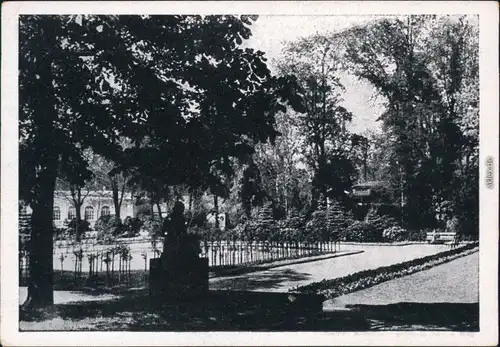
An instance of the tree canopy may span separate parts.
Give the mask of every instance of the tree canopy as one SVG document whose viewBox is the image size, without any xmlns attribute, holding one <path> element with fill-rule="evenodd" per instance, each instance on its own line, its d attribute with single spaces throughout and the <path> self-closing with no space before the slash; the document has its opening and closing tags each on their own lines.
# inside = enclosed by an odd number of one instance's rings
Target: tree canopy
<svg viewBox="0 0 500 347">
<path fill-rule="evenodd" d="M 274 114 L 285 109 L 287 103 L 296 108 L 301 106 L 293 76 L 273 77 L 268 69 L 263 52 L 240 48 L 240 44 L 251 35 L 250 25 L 256 18 L 252 16 L 20 16 L 20 73 L 20 134 L 21 198 L 33 206 L 31 245 L 42 245 L 31 249 L 31 281 L 27 303 L 43 305 L 52 303 L 52 237 L 50 233 L 54 188 L 61 161 L 81 163 L 83 150 L 88 149 L 116 163 L 115 173 L 126 171 L 140 175 L 143 180 L 161 178 L 163 185 L 185 184 L 191 188 L 211 189 L 214 194 L 222 194 L 221 177 L 232 175 L 231 159 L 244 156 L 251 152 L 255 143 L 273 141 L 276 137 Z M 133 144 L 122 151 L 120 140 L 127 137 Z"/>
<path fill-rule="evenodd" d="M 467 196 L 463 195 L 464 183 L 477 179 L 478 171 L 477 165 L 478 93 L 478 28 L 476 18 L 455 16 L 409 16 L 402 18 L 384 19 L 348 30 L 344 34 L 346 64 L 354 75 L 371 83 L 386 100 L 386 111 L 381 117 L 387 145 L 383 147 L 392 155 L 393 170 L 392 178 L 401 183 L 406 205 L 406 218 L 410 224 L 428 225 L 433 223 L 436 211 L 440 211 L 442 205 L 453 205 L 454 213 L 460 215 L 465 201 L 477 201 L 478 189 L 476 184 L 468 185 Z"/>
</svg>

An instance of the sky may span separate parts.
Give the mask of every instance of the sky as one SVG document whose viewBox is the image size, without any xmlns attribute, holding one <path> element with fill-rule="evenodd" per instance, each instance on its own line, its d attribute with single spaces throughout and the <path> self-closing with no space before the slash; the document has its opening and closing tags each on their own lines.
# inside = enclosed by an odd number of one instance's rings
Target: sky
<svg viewBox="0 0 500 347">
<path fill-rule="evenodd" d="M 244 45 L 265 52 L 272 71 L 272 60 L 278 57 L 283 47 L 283 42 L 295 40 L 318 33 L 324 33 L 346 29 L 352 26 L 361 24 L 373 19 L 373 16 L 323 16 L 259 16 L 258 20 L 251 25 L 252 36 Z M 356 133 L 361 133 L 366 129 L 377 130 L 379 126 L 376 120 L 383 111 L 382 100 L 372 98 L 375 94 L 375 90 L 368 83 L 360 81 L 353 76 L 345 74 L 340 78 L 346 89 L 342 105 L 355 115 L 350 125 L 350 130 Z"/>
</svg>

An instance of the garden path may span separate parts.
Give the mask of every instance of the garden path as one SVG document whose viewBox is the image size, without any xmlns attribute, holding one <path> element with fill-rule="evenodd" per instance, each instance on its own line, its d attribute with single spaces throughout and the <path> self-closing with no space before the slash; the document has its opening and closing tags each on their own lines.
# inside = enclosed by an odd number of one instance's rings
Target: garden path
<svg viewBox="0 0 500 347">
<path fill-rule="evenodd" d="M 311 262 L 283 266 L 263 271 L 255 272 L 237 276 L 210 279 L 210 289 L 217 290 L 242 290 L 276 292 L 286 292 L 290 289 L 326 279 L 332 279 L 345 276 L 352 273 L 408 261 L 441 252 L 450 248 L 445 245 L 415 244 L 400 246 L 378 245 L 373 246 L 349 244 L 342 246 L 341 250 L 363 250 L 363 253 Z"/>
<path fill-rule="evenodd" d="M 361 253 L 297 264 L 281 266 L 271 269 L 234 276 L 215 277 L 210 279 L 210 290 L 240 290 L 274 292 L 285 292 L 294 287 L 333 278 L 342 277 L 355 272 L 386 266 L 441 252 L 448 249 L 446 245 L 413 244 L 401 246 L 349 244 L 341 246 L 341 251 L 365 251 Z M 54 291 L 54 299 L 56 303 L 63 303 L 87 300 L 110 300 L 110 296 L 87 295 L 83 293 L 68 291 Z M 19 303 L 24 302 L 27 294 L 27 287 L 19 287 Z"/>
</svg>

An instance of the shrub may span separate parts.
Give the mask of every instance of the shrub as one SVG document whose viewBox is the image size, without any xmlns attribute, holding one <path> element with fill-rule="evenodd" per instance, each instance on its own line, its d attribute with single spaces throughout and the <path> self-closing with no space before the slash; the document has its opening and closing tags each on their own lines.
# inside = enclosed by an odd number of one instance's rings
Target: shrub
<svg viewBox="0 0 500 347">
<path fill-rule="evenodd" d="M 393 226 L 388 228 L 384 229 L 382 236 L 383 236 L 384 240 L 391 242 L 404 240 L 407 235 L 407 231 L 404 229 L 398 226 Z"/>
<path fill-rule="evenodd" d="M 360 242 L 378 242 L 383 240 L 383 231 L 387 229 L 397 225 L 396 221 L 394 218 L 387 215 L 379 215 L 377 212 L 377 207 L 373 206 L 368 212 L 363 222 L 352 224 L 364 231 L 357 231 L 364 235 L 365 240 Z"/>
<path fill-rule="evenodd" d="M 379 225 L 375 223 L 368 221 L 356 221 L 346 228 L 346 233 L 345 235 L 346 241 L 361 242 L 378 242 L 382 241 L 382 231 Z"/>
<path fill-rule="evenodd" d="M 328 225 L 327 217 L 327 213 L 324 211 L 316 211 L 312 213 L 311 219 L 306 224 L 306 241 L 311 242 L 315 242 L 326 241 L 328 237 L 328 230 L 327 223 Z"/>
<path fill-rule="evenodd" d="M 141 220 L 142 224 L 140 231 L 146 231 L 150 237 L 156 237 L 163 236 L 162 234 L 162 230 L 163 222 L 160 218 L 159 216 L 155 216 L 144 214 L 138 217 Z"/>
<path fill-rule="evenodd" d="M 70 236 L 75 236 L 76 234 L 76 224 L 77 226 L 76 218 L 75 218 L 71 220 L 65 220 L 64 224 L 66 229 L 65 228 L 65 233 Z M 83 219 L 84 220 L 80 220 L 79 229 L 80 235 L 82 235 L 86 232 L 91 230 L 90 225 L 90 224 L 87 220 Z"/>
<path fill-rule="evenodd" d="M 115 237 L 121 233 L 122 229 L 122 225 L 121 220 L 111 215 L 100 216 L 96 222 L 94 227 L 97 232 L 97 240 L 106 242 L 111 241 Z"/>
<path fill-rule="evenodd" d="M 129 237 L 133 237 L 135 236 L 139 233 L 141 228 L 143 224 L 143 221 L 138 217 L 133 217 L 127 216 L 123 222 L 123 231 L 127 234 L 125 235 Z"/>
<path fill-rule="evenodd" d="M 422 229 L 408 229 L 407 233 L 408 233 L 407 239 L 410 241 L 416 241 L 420 242 L 426 240 L 426 236 L 428 232 L 432 232 L 436 229 L 429 228 L 426 228 Z"/>
<path fill-rule="evenodd" d="M 190 221 L 191 226 L 196 226 L 202 228 L 206 227 L 207 221 L 208 210 L 202 209 L 204 210 L 198 210 L 194 212 L 193 212 L 191 216 L 186 219 Z"/>
<path fill-rule="evenodd" d="M 399 220 L 401 217 L 401 209 L 399 206 L 389 203 L 386 203 L 378 205 L 377 210 L 377 214 L 381 215 L 382 216 L 386 216 L 391 218 L 395 220 Z"/>
<path fill-rule="evenodd" d="M 271 204 L 267 204 L 261 208 L 257 217 L 255 221 L 255 225 L 252 225 L 254 235 L 256 239 L 260 241 L 269 240 L 276 237 L 279 233 L 276 222 L 273 215 L 273 210 Z"/>
<path fill-rule="evenodd" d="M 66 230 L 65 228 L 59 228 L 54 225 L 56 224 L 53 224 L 53 240 L 55 241 L 59 240 L 63 240 L 65 239 L 67 235 Z"/>
<path fill-rule="evenodd" d="M 243 239 L 243 238 L 245 231 L 246 222 L 240 222 L 233 228 L 233 232 L 236 238 L 239 239 Z"/>
<path fill-rule="evenodd" d="M 253 219 L 251 219 L 246 222 L 242 228 L 243 232 L 243 239 L 246 241 L 253 241 L 257 239 L 257 235 L 258 229 L 259 226 L 257 221 Z"/>
<path fill-rule="evenodd" d="M 328 241 L 335 241 L 340 239 L 343 235 L 345 229 L 348 224 L 348 221 L 352 221 L 352 216 L 346 214 L 341 206 L 337 201 L 333 200 L 328 212 L 327 217 L 328 229 L 329 233 L 328 237 Z"/>
<path fill-rule="evenodd" d="M 362 221 L 354 221 L 353 223 L 349 225 L 346 229 L 345 237 L 346 241 L 350 241 L 359 242 L 365 241 L 366 237 L 365 236 L 366 232 L 365 229 L 367 229 L 367 223 Z"/>
<path fill-rule="evenodd" d="M 305 242 L 305 224 L 303 218 L 295 208 L 291 209 L 287 218 L 279 221 L 277 224 L 277 227 L 280 231 L 280 241 L 293 242 Z"/>
<path fill-rule="evenodd" d="M 452 218 L 447 220 L 446 222 L 446 226 L 445 227 L 447 232 L 459 232 L 460 225 L 459 220 L 457 216 L 453 216 Z"/>
</svg>

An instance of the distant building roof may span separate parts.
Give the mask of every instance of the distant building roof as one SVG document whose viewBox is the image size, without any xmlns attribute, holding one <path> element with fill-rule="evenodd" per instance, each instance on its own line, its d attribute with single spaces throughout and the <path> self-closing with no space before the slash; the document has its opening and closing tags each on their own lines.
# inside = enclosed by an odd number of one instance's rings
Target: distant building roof
<svg viewBox="0 0 500 347">
<path fill-rule="evenodd" d="M 367 189 L 382 186 L 386 184 L 386 182 L 384 181 L 368 181 L 366 182 L 360 183 L 353 185 L 352 189 L 361 188 L 365 188 Z"/>
</svg>

